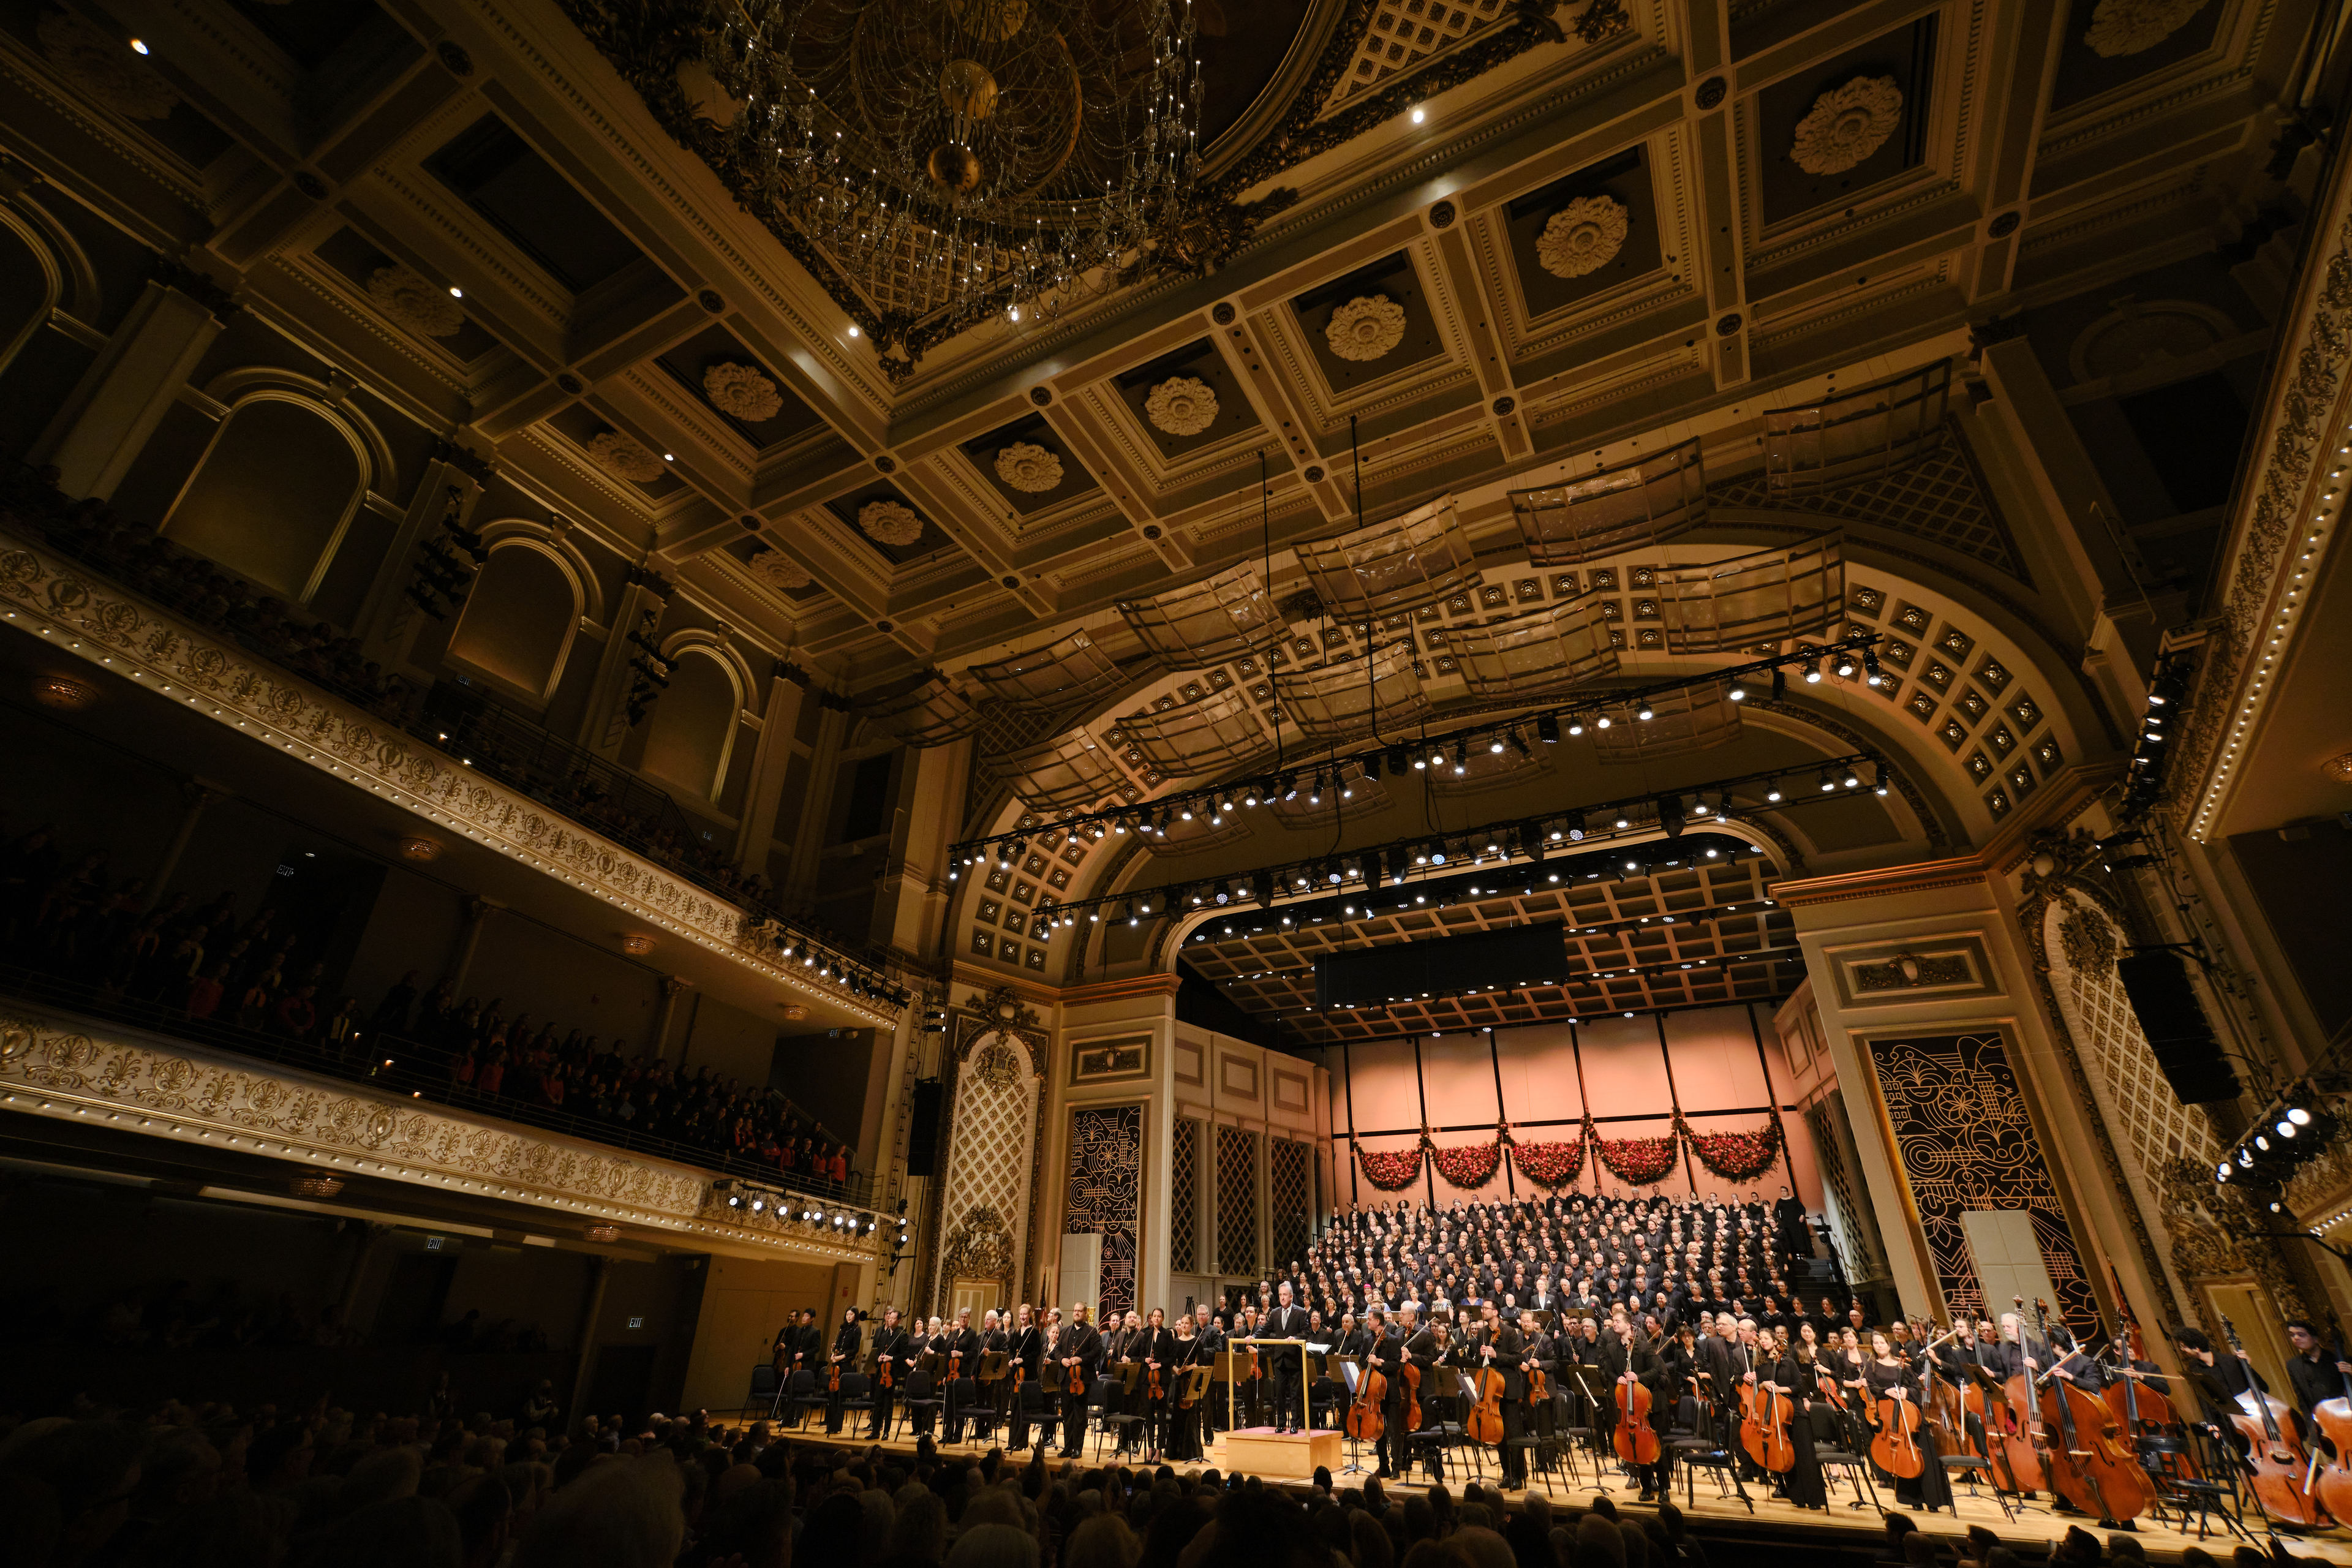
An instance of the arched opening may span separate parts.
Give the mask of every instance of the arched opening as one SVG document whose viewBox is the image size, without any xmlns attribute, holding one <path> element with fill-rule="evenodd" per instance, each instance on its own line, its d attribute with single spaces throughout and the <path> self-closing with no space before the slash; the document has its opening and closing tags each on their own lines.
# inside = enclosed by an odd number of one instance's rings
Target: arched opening
<svg viewBox="0 0 2352 1568">
<path fill-rule="evenodd" d="M 572 577 L 545 551 L 524 542 L 511 540 L 495 547 L 469 593 L 449 646 L 450 656 L 507 685 L 531 701 L 543 703 L 553 690 L 578 626 L 581 606 Z"/>
<path fill-rule="evenodd" d="M 41 251 L 12 223 L 0 220 L 0 369 L 5 369 L 44 322 L 58 300 L 58 279 Z"/>
<path fill-rule="evenodd" d="M 704 649 L 683 649 L 654 710 L 642 764 L 647 773 L 690 791 L 698 798 L 715 799 L 721 792 L 740 704 L 732 677 L 718 658 Z"/>
<path fill-rule="evenodd" d="M 225 421 L 168 516 L 163 531 L 169 538 L 294 601 L 304 601 L 314 591 L 364 493 L 369 474 L 351 436 L 313 405 L 266 395 L 240 404 Z"/>
</svg>

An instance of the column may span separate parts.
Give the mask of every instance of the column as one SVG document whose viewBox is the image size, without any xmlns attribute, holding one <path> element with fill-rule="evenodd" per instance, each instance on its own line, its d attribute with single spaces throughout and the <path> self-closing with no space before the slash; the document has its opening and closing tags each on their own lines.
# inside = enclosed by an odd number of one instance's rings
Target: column
<svg viewBox="0 0 2352 1568">
<path fill-rule="evenodd" d="M 671 1032 L 678 997 L 692 984 L 675 975 L 664 974 L 660 980 L 663 998 L 649 1054 L 658 1060 L 666 1055 L 667 1041 Z"/>
<path fill-rule="evenodd" d="M 794 734 L 806 694 L 793 677 L 797 668 L 780 663 L 771 679 L 751 775 L 741 808 L 733 852 L 734 859 L 749 872 L 764 873 L 784 779 L 794 753 Z"/>
<path fill-rule="evenodd" d="M 786 908 L 804 908 L 813 902 L 819 880 L 843 746 L 850 723 L 848 713 L 829 692 L 815 695 L 824 708 L 812 751 L 808 791 L 803 801 L 793 839 L 790 868 L 781 899 Z"/>
<path fill-rule="evenodd" d="M 184 804 L 183 813 L 173 837 L 148 879 L 148 891 L 142 910 L 151 910 L 159 902 L 185 850 L 201 816 L 208 805 L 230 792 L 190 778 L 182 781 L 180 789 Z"/>
<path fill-rule="evenodd" d="M 461 994 L 478 948 L 482 928 L 492 911 L 504 907 L 500 902 L 475 895 L 467 900 L 465 924 L 458 938 L 446 975 L 446 983 L 453 993 Z"/>
<path fill-rule="evenodd" d="M 151 280 L 35 447 L 33 462 L 54 464 L 60 470 L 59 488 L 68 496 L 107 499 L 118 485 L 225 324 L 214 310 L 226 308 L 226 299 L 209 279 L 191 274 L 173 281 Z"/>
<path fill-rule="evenodd" d="M 949 849 L 963 815 L 972 740 L 965 737 L 943 746 L 910 750 L 888 861 L 877 894 L 873 934 L 894 950 L 928 962 L 938 959 L 950 893 L 946 875 Z"/>
</svg>

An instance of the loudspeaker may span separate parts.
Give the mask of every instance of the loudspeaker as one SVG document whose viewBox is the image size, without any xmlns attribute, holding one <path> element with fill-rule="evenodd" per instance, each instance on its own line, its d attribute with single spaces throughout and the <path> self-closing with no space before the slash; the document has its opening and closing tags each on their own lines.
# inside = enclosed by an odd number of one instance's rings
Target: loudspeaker
<svg viewBox="0 0 2352 1568">
<path fill-rule="evenodd" d="M 2168 950 L 2128 953 L 2117 961 L 2118 974 L 2161 1071 L 2177 1097 L 2187 1106 L 2236 1100 L 2242 1093 L 2241 1084 L 2207 1021 L 2179 953 Z"/>
<path fill-rule="evenodd" d="M 910 1176 L 929 1176 L 934 1175 L 942 1108 L 942 1086 L 940 1079 L 920 1079 L 915 1083 L 911 1107 L 908 1172 Z"/>
</svg>

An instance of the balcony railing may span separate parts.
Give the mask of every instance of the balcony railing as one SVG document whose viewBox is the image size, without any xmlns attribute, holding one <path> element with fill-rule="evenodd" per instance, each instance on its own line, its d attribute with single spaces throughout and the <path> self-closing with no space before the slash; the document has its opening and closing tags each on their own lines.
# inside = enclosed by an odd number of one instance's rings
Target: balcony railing
<svg viewBox="0 0 2352 1568">
<path fill-rule="evenodd" d="M 749 1180 L 830 1201 L 869 1206 L 872 1178 L 853 1171 L 845 1184 L 824 1181 L 729 1151 L 680 1141 L 513 1095 L 481 1092 L 456 1084 L 452 1071 L 458 1055 L 448 1048 L 369 1030 L 340 1044 L 319 1042 L 212 1019 L 192 1017 L 177 1005 L 144 1000 L 43 971 L 0 965 L 0 995 L 248 1058 L 352 1082 L 390 1095 L 421 1098 L 461 1112 L 504 1121 L 718 1174 Z"/>
</svg>

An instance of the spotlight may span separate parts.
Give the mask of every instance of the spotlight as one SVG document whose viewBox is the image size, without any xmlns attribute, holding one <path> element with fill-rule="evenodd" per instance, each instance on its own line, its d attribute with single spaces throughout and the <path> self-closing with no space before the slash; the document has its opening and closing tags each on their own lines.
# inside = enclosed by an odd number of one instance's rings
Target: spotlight
<svg viewBox="0 0 2352 1568">
<path fill-rule="evenodd" d="M 1883 670 L 1874 648 L 1864 648 L 1862 656 L 1867 684 L 1874 688 L 1884 684 Z"/>
<path fill-rule="evenodd" d="M 1837 786 L 1835 781 L 1832 774 L 1826 769 L 1819 775 L 1818 786 L 1821 793 L 1833 793 Z"/>
<path fill-rule="evenodd" d="M 1442 840 L 1433 839 L 1428 844 L 1429 864 L 1440 866 L 1445 864 L 1446 855 L 1445 846 Z"/>
<path fill-rule="evenodd" d="M 751 1213 L 755 1215 L 764 1212 L 765 1201 L 763 1197 L 754 1195 L 750 1205 Z"/>
<path fill-rule="evenodd" d="M 2296 1126 L 2291 1121 L 2282 1118 L 2275 1125 L 2274 1130 L 2281 1138 L 2291 1139 L 2296 1135 Z"/>
<path fill-rule="evenodd" d="M 1580 812 L 1570 812 L 1566 818 L 1566 831 L 1568 838 L 1573 841 L 1581 841 L 1585 837 L 1586 829 L 1584 817 Z"/>
<path fill-rule="evenodd" d="M 2311 1121 L 2310 1112 L 2300 1107 L 2291 1107 L 2286 1113 L 2287 1120 L 2299 1127 L 2307 1126 Z"/>
<path fill-rule="evenodd" d="M 1856 668 L 1855 662 L 1851 653 L 1842 653 L 1836 657 L 1834 667 L 1835 674 L 1842 679 L 1851 679 L 1854 674 Z"/>
<path fill-rule="evenodd" d="M 1567 728 L 1568 734 L 1572 737 L 1581 736 L 1584 732 L 1585 727 L 1580 718 L 1571 718 Z"/>
<path fill-rule="evenodd" d="M 1729 700 L 1737 702 L 1745 700 L 1748 695 L 1745 686 L 1734 683 L 1727 695 Z"/>
<path fill-rule="evenodd" d="M 1391 745 L 1387 752 L 1387 763 L 1389 773 L 1402 780 L 1411 764 L 1410 748 L 1403 743 Z"/>
<path fill-rule="evenodd" d="M 1559 716 L 1555 713 L 1538 713 L 1536 717 L 1536 739 L 1542 742 L 1546 746 L 1556 746 L 1559 744 Z"/>
<path fill-rule="evenodd" d="M 1601 714 L 1596 718 L 1595 724 L 1597 729 L 1605 730 L 1611 727 L 1612 721 L 1607 714 Z"/>
<path fill-rule="evenodd" d="M 1844 787 L 1851 789 L 1860 786 L 1861 782 L 1858 772 L 1850 766 L 1846 771 L 1842 781 Z"/>
<path fill-rule="evenodd" d="M 1643 721 L 1649 721 L 1654 718 L 1654 709 L 1645 700 L 1637 710 L 1637 718 Z"/>
<path fill-rule="evenodd" d="M 1506 741 L 1499 735 L 1489 740 L 1488 752 L 1493 754 L 1499 754 L 1505 751 Z"/>
<path fill-rule="evenodd" d="M 1783 797 L 1782 792 L 1777 781 L 1770 784 L 1766 793 L 1767 802 L 1779 803 Z"/>
<path fill-rule="evenodd" d="M 1464 774 L 1466 771 L 1467 746 L 1465 742 L 1457 742 L 1454 749 L 1453 761 L 1454 773 L 1458 776 Z"/>
<path fill-rule="evenodd" d="M 1809 684 L 1818 684 L 1823 677 L 1822 668 L 1818 660 L 1807 664 L 1804 669 L 1804 681 Z"/>
<path fill-rule="evenodd" d="M 1661 829 L 1669 837 L 1678 837 L 1683 831 L 1686 823 L 1683 804 L 1678 795 L 1662 795 L 1656 798 L 1655 806 Z"/>
</svg>

